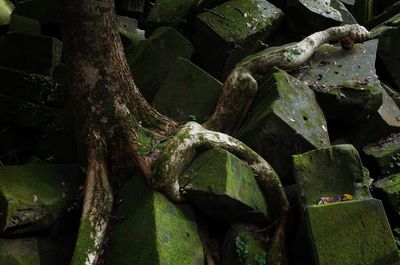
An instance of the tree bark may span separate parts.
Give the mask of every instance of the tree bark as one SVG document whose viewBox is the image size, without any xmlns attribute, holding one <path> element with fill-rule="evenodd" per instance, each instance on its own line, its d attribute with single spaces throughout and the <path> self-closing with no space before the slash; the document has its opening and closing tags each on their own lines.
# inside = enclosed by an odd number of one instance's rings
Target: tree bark
<svg viewBox="0 0 400 265">
<path fill-rule="evenodd" d="M 85 144 L 87 156 L 87 175 L 83 208 L 80 227 L 72 264 L 94 265 L 101 261 L 102 246 L 106 236 L 107 227 L 113 206 L 113 187 L 122 176 L 118 168 L 134 166 L 143 173 L 152 187 L 162 191 L 173 201 L 182 201 L 178 183 L 180 175 L 198 152 L 208 148 L 221 147 L 237 155 L 252 167 L 260 184 L 263 188 L 277 220 L 284 216 L 289 207 L 282 185 L 277 175 L 267 162 L 243 143 L 225 134 L 207 130 L 210 129 L 230 133 L 238 128 L 246 113 L 257 90 L 256 74 L 262 73 L 276 65 L 285 68 L 295 67 L 304 62 L 313 54 L 318 46 L 327 41 L 346 39 L 361 41 L 366 38 L 368 32 L 360 26 L 340 27 L 308 37 L 297 45 L 282 48 L 274 51 L 268 50 L 246 60 L 231 73 L 224 85 L 224 90 L 214 114 L 204 125 L 207 129 L 198 124 L 191 122 L 182 127 L 174 121 L 162 115 L 146 102 L 135 85 L 124 54 L 115 19 L 114 0 L 65 0 L 66 19 L 63 31 L 65 61 L 70 67 L 72 79 L 72 96 L 75 118 L 80 137 Z M 285 234 L 284 226 L 280 225 L 274 240 L 275 245 L 281 245 Z M 282 55 L 288 60 L 281 64 Z M 234 110 L 227 106 L 235 106 Z"/>
</svg>

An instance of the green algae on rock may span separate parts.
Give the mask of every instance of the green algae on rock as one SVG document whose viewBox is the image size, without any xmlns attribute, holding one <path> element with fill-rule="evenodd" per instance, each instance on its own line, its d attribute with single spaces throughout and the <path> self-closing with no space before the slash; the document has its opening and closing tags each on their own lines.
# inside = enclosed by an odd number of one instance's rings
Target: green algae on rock
<svg viewBox="0 0 400 265">
<path fill-rule="evenodd" d="M 210 217 L 225 220 L 229 222 L 251 222 L 262 223 L 271 217 L 267 203 L 261 189 L 258 184 L 252 170 L 248 165 L 232 154 L 225 150 L 216 148 L 204 152 L 199 154 L 190 165 L 188 169 L 182 176 L 180 184 L 182 188 L 182 195 L 191 203 L 204 212 Z"/>
<path fill-rule="evenodd" d="M 8 166 L 0 167 L 0 204 L 1 206 L 0 231 L 9 234 L 17 234 L 46 229 L 50 228 L 58 219 L 70 209 L 79 198 L 80 194 L 79 186 L 82 180 L 80 170 L 78 166 L 71 164 L 58 165 L 38 165 Z"/>
<path fill-rule="evenodd" d="M 126 54 L 127 60 L 136 84 L 144 97 L 151 102 L 154 96 L 171 69 L 173 68 L 178 57 L 189 59 L 193 52 L 193 48 L 191 44 L 187 39 L 174 29 L 170 27 L 163 27 L 157 29 L 148 39 L 140 42 L 138 46 L 131 50 Z"/>
<path fill-rule="evenodd" d="M 298 183 L 302 202 L 305 206 L 317 204 L 320 198 L 325 197 L 338 198 L 344 194 L 348 194 L 352 196 L 356 199 L 369 198 L 370 196 L 368 188 L 369 181 L 369 177 L 362 164 L 361 159 L 356 149 L 351 145 L 337 145 L 329 147 L 317 149 L 301 154 L 293 156 L 293 162 L 294 174 Z"/>
<path fill-rule="evenodd" d="M 235 65 L 237 63 L 246 56 L 255 52 L 279 26 L 283 16 L 282 11 L 265 0 L 231 0 L 198 15 L 194 43 L 202 66 L 208 72 L 217 77 L 225 77 Z"/>
<path fill-rule="evenodd" d="M 51 75 L 54 67 L 61 62 L 62 50 L 63 47 L 62 42 L 55 38 L 38 35 L 19 32 L 8 32 L 5 37 L 4 57 L 5 61 L 3 63 L 4 66 L 20 70 L 30 73 L 34 73 L 46 75 Z"/>
<path fill-rule="evenodd" d="M 114 265 L 114 264 L 123 265 L 139 264 L 144 265 L 170 264 L 177 265 L 204 265 L 204 258 L 202 246 L 200 239 L 197 233 L 197 228 L 194 216 L 190 206 L 186 205 L 176 205 L 171 202 L 162 194 L 148 188 L 144 182 L 144 178 L 139 175 L 134 175 L 121 189 L 119 194 L 122 201 L 116 210 L 115 214 L 123 219 L 116 223 L 105 260 L 105 264 Z"/>
<path fill-rule="evenodd" d="M 376 197 L 382 200 L 386 211 L 389 217 L 391 217 L 400 222 L 400 174 L 395 174 L 397 175 L 392 175 L 381 179 L 377 181 L 373 184 L 373 192 Z"/>
<path fill-rule="evenodd" d="M 266 265 L 266 258 L 267 254 L 262 244 L 257 240 L 256 235 L 259 228 L 241 224 L 234 224 L 229 230 L 226 235 L 222 246 L 221 253 L 221 265 Z"/>
<path fill-rule="evenodd" d="M 8 0 L 0 0 L 0 25 L 7 25 L 9 24 L 11 19 L 11 15 L 15 7 L 14 7 L 13 3 Z"/>
<path fill-rule="evenodd" d="M 308 224 L 310 238 L 313 245 L 315 264 L 341 265 L 346 264 L 363 264 L 396 265 L 400 264 L 399 254 L 381 201 L 374 199 L 368 199 L 364 200 L 358 200 L 319 205 L 306 208 L 306 216 Z"/>
<path fill-rule="evenodd" d="M 353 49 L 346 51 L 339 46 L 325 45 L 321 46 L 310 61 L 310 67 L 301 74 L 300 80 L 304 82 L 316 92 L 317 99 L 326 116 L 327 120 L 338 120 L 349 124 L 358 122 L 365 119 L 369 114 L 378 110 L 382 104 L 382 93 L 383 89 L 381 85 L 375 70 L 375 61 L 378 42 L 375 39 L 364 43 L 354 45 Z"/>
<path fill-rule="evenodd" d="M 303 83 L 292 77 L 282 70 L 275 68 L 265 80 L 260 82 L 259 91 L 249 113 L 249 117 L 238 133 L 240 139 L 267 160 L 277 172 L 281 179 L 287 182 L 292 182 L 292 165 L 291 156 L 305 151 L 327 146 L 330 144 L 325 118 L 315 98 L 314 92 L 306 87 Z"/>
<path fill-rule="evenodd" d="M 40 35 L 41 33 L 41 27 L 40 23 L 36 20 L 26 17 L 13 14 L 11 16 L 11 21 L 9 27 L 9 31 L 14 31 L 31 34 L 35 34 Z"/>
<path fill-rule="evenodd" d="M 381 106 L 377 111 L 370 114 L 365 121 L 362 122 L 355 128 L 350 137 L 351 143 L 357 147 L 361 147 L 366 145 L 392 133 L 400 132 L 400 109 L 396 103 L 384 88 L 382 91 L 383 98 L 383 102 Z"/>
<path fill-rule="evenodd" d="M 145 21 L 145 25 L 146 31 L 162 26 L 172 26 L 178 29 L 185 26 L 192 15 L 198 1 L 196 0 L 157 0 L 151 10 Z"/>
<path fill-rule="evenodd" d="M 218 99 L 222 92 L 222 83 L 186 59 L 182 58 L 178 58 L 175 65 L 171 70 L 153 100 L 153 104 L 159 112 L 180 122 L 194 120 L 198 122 L 204 122 L 213 112 L 217 103 Z"/>
<path fill-rule="evenodd" d="M 377 174 L 382 175 L 389 175 L 397 173 L 400 173 L 400 134 L 391 134 L 391 135 L 384 137 L 373 143 L 367 145 L 363 148 L 363 152 L 367 157 L 367 161 L 372 164 L 373 167 L 378 167 L 380 172 L 377 172 Z"/>
</svg>

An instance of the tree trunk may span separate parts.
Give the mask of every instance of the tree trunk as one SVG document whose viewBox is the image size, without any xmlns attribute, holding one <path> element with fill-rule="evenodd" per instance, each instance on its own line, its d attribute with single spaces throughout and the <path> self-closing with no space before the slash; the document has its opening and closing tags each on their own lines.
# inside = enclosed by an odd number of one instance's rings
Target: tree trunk
<svg viewBox="0 0 400 265">
<path fill-rule="evenodd" d="M 323 42 L 348 38 L 360 42 L 368 36 L 367 31 L 356 25 L 340 27 L 314 34 L 297 44 L 272 51 L 265 51 L 245 61 L 231 73 L 224 85 L 224 92 L 213 115 L 204 125 L 207 129 L 196 123 L 190 122 L 181 128 L 176 122 L 160 114 L 146 102 L 135 85 L 123 52 L 123 48 L 116 25 L 113 0 L 65 0 L 66 19 L 63 31 L 65 61 L 70 67 L 72 79 L 72 96 L 75 118 L 80 137 L 85 145 L 87 156 L 87 175 L 83 208 L 80 227 L 72 264 L 81 265 L 89 265 L 98 264 L 101 259 L 102 248 L 113 206 L 113 187 L 122 176 L 120 169 L 134 167 L 141 171 L 151 186 L 165 193 L 171 200 L 179 202 L 183 200 L 179 192 L 178 181 L 181 173 L 199 151 L 209 148 L 221 147 L 237 155 L 252 167 L 273 211 L 274 219 L 279 220 L 284 216 L 289 207 L 281 182 L 276 174 L 266 161 L 244 144 L 229 136 L 208 129 L 231 133 L 239 126 L 257 90 L 257 83 L 254 76 L 263 73 L 279 62 L 278 66 L 285 68 L 293 68 L 306 61 Z M 281 245 L 285 234 L 283 226 L 279 226 L 274 241 L 274 245 Z M 228 106 L 236 106 L 235 110 Z"/>
</svg>

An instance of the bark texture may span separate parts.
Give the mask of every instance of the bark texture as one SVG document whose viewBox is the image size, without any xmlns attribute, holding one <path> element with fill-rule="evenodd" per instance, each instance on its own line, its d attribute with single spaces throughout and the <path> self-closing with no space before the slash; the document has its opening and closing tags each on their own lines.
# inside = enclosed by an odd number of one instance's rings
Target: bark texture
<svg viewBox="0 0 400 265">
<path fill-rule="evenodd" d="M 233 70 L 224 85 L 224 90 L 214 114 L 205 124 L 206 129 L 199 124 L 191 122 L 181 127 L 174 121 L 160 114 L 146 102 L 135 85 L 125 58 L 115 19 L 113 0 L 65 0 L 66 18 L 63 33 L 65 49 L 65 59 L 71 70 L 72 78 L 72 96 L 76 122 L 80 137 L 85 144 L 87 152 L 87 177 L 81 223 L 72 264 L 87 265 L 98 264 L 101 259 L 102 248 L 106 235 L 107 227 L 113 206 L 113 187 L 121 176 L 120 169 L 134 166 L 144 174 L 151 186 L 166 193 L 171 200 L 179 202 L 183 201 L 179 189 L 179 177 L 198 152 L 208 148 L 221 147 L 231 152 L 247 162 L 253 169 L 271 205 L 274 217 L 278 220 L 284 216 L 289 207 L 281 182 L 275 172 L 265 160 L 241 142 L 225 134 L 208 130 L 209 129 L 230 133 L 237 129 L 243 120 L 257 90 L 255 75 L 262 74 L 274 66 L 289 69 L 305 63 L 320 45 L 327 41 L 349 40 L 358 42 L 364 40 L 369 34 L 363 27 L 356 25 L 333 28 L 310 36 L 297 44 L 259 53 L 247 59 Z M 285 233 L 284 222 L 280 222 L 273 241 L 275 246 L 284 247 L 283 241 Z M 278 255 L 273 264 L 280 264 L 282 256 Z"/>
</svg>

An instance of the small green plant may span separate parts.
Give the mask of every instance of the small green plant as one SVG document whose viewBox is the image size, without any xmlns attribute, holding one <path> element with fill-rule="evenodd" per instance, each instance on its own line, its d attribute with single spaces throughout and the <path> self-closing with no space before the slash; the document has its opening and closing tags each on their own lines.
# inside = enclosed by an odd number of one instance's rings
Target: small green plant
<svg viewBox="0 0 400 265">
<path fill-rule="evenodd" d="M 254 259 L 256 265 L 266 265 L 266 257 L 263 255 L 257 254 Z"/>
<path fill-rule="evenodd" d="M 246 243 L 246 241 L 245 243 L 239 235 L 235 237 L 235 240 L 236 252 L 239 258 L 239 261 L 242 262 L 244 261 L 244 257 L 248 254 L 248 247 Z"/>
<path fill-rule="evenodd" d="M 397 227 L 392 230 L 393 232 L 394 237 L 396 244 L 396 245 L 398 248 L 399 250 L 400 248 L 400 228 L 398 227 Z"/>
</svg>

